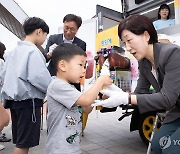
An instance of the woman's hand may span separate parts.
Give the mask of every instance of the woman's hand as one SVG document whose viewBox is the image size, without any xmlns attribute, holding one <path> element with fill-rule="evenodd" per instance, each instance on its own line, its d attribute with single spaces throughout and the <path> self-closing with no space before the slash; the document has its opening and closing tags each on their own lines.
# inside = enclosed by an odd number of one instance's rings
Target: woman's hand
<svg viewBox="0 0 180 154">
<path fill-rule="evenodd" d="M 116 107 L 123 104 L 123 105 L 127 105 L 129 102 L 129 94 L 128 92 L 124 92 L 121 88 L 119 88 L 113 84 L 110 86 L 109 86 L 105 89 L 101 91 L 101 93 L 107 96 L 109 96 L 109 98 L 104 100 L 95 100 L 95 103 L 91 105 L 94 106 L 101 106 L 105 107 L 110 108 Z"/>
</svg>

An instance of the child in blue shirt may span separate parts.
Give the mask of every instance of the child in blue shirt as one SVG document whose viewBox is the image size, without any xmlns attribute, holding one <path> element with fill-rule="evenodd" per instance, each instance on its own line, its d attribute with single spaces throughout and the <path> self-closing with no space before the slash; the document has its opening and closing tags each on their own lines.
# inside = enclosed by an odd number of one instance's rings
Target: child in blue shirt
<svg viewBox="0 0 180 154">
<path fill-rule="evenodd" d="M 24 31 L 26 35 L 24 41 L 19 41 L 15 49 L 9 54 L 6 61 L 2 73 L 1 71 L 0 79 L 3 84 L 2 89 L 2 97 L 5 102 L 5 107 L 10 109 L 11 113 L 12 125 L 12 129 L 13 143 L 16 144 L 14 149 L 13 154 L 28 154 L 29 148 L 39 145 L 40 132 L 41 114 L 41 108 L 43 104 L 43 100 L 45 96 L 47 88 L 51 80 L 51 77 L 46 67 L 46 62 L 44 57 L 40 50 L 36 47 L 43 44 L 49 31 L 48 25 L 41 19 L 36 17 L 33 17 L 26 20 L 23 25 Z"/>
</svg>

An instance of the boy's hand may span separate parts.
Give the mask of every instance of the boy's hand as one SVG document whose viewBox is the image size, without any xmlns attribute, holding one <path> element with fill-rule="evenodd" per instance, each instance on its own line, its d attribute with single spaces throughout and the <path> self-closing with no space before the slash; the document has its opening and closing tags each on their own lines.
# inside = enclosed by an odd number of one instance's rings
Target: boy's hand
<svg viewBox="0 0 180 154">
<path fill-rule="evenodd" d="M 115 91 L 120 91 L 121 92 L 123 90 L 114 84 L 113 84 L 109 86 L 107 86 L 106 90 Z"/>
<path fill-rule="evenodd" d="M 109 63 L 108 59 L 106 59 L 102 66 L 102 67 L 101 71 L 100 76 L 105 75 L 110 76 L 109 67 Z"/>
<path fill-rule="evenodd" d="M 52 56 L 52 54 L 54 50 L 58 45 L 54 43 L 54 44 L 49 47 L 49 52 L 47 54 L 51 56 Z"/>
<path fill-rule="evenodd" d="M 115 91 L 120 91 L 121 92 L 123 90 L 114 84 L 110 84 L 112 85 L 108 85 L 105 90 L 104 88 L 104 90 Z M 109 98 L 109 95 L 103 95 L 102 98 L 103 100 Z"/>
<path fill-rule="evenodd" d="M 110 108 L 116 107 L 123 104 L 123 105 L 127 105 L 129 100 L 129 95 L 128 93 L 121 90 L 115 91 L 113 91 L 105 89 L 100 92 L 103 94 L 109 96 L 109 98 L 104 100 L 95 100 L 95 103 L 91 105 L 94 106 L 101 106 L 105 107 Z"/>
<path fill-rule="evenodd" d="M 112 84 L 113 82 L 113 80 L 111 80 L 110 76 L 106 75 L 103 75 L 99 77 L 98 80 L 100 80 L 102 84 L 103 88 L 105 86 L 108 86 Z"/>
</svg>

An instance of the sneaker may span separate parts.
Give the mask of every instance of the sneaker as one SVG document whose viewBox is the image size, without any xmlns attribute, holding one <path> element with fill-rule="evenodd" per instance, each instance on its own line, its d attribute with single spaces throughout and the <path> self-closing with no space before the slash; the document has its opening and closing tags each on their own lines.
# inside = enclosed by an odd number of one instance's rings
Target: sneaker
<svg viewBox="0 0 180 154">
<path fill-rule="evenodd" d="M 11 140 L 12 139 L 8 138 L 3 134 L 0 138 L 0 142 L 10 142 Z"/>
<path fill-rule="evenodd" d="M 0 144 L 0 151 L 4 149 L 5 147 L 5 146 Z"/>
</svg>

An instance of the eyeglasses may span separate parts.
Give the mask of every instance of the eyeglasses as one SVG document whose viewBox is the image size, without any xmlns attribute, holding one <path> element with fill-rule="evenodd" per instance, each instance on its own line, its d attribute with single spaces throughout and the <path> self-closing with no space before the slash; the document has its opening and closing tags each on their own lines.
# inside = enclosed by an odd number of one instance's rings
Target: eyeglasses
<svg viewBox="0 0 180 154">
<path fill-rule="evenodd" d="M 64 30 L 68 31 L 68 30 L 72 32 L 78 31 L 77 30 L 77 29 L 73 27 L 70 27 L 65 25 L 64 28 Z"/>
</svg>

